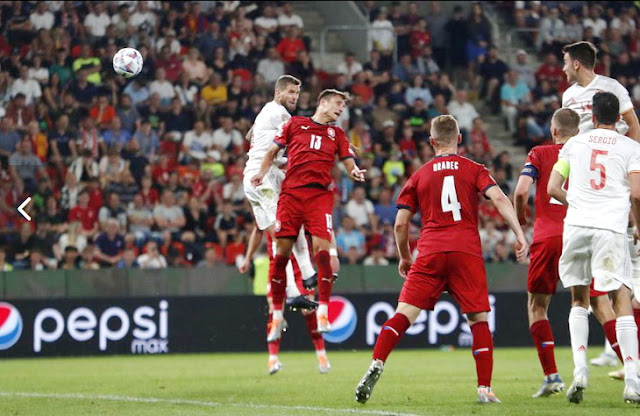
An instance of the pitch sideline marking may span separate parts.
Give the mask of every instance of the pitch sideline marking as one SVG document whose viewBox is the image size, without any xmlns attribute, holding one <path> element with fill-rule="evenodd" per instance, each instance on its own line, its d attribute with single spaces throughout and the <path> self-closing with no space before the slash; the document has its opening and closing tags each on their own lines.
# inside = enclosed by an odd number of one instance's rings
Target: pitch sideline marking
<svg viewBox="0 0 640 416">
<path fill-rule="evenodd" d="M 4 392 L 0 391 L 0 397 L 14 397 L 37 398 L 88 400 L 97 400 L 117 402 L 140 403 L 159 403 L 181 405 L 190 405 L 206 407 L 233 407 L 263 409 L 302 410 L 313 411 L 336 412 L 351 414 L 360 414 L 390 416 L 419 416 L 421 415 L 406 413 L 399 413 L 391 411 L 372 410 L 344 409 L 325 407 L 276 405 L 249 403 L 227 403 L 182 399 L 169 399 L 149 397 L 142 397 L 115 395 L 90 395 L 78 393 L 48 393 L 26 392 Z"/>
</svg>

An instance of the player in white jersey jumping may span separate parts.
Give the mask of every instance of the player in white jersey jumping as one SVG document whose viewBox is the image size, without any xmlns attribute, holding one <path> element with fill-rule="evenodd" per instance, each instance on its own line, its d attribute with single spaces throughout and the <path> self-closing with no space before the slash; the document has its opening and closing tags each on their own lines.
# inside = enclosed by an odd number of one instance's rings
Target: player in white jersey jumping
<svg viewBox="0 0 640 416">
<path fill-rule="evenodd" d="M 272 166 L 259 187 L 252 186 L 250 180 L 260 169 L 263 157 L 273 142 L 279 127 L 291 118 L 290 111 L 295 110 L 301 87 L 301 81 L 291 75 L 282 75 L 275 83 L 274 99 L 265 105 L 257 116 L 251 129 L 247 135 L 251 142 L 248 158 L 244 171 L 244 188 L 246 196 L 251 204 L 256 222 L 256 226 L 250 240 L 244 262 L 238 267 L 241 272 L 247 272 L 252 257 L 266 231 L 269 236 L 268 240 L 275 247 L 274 229 L 276 209 L 283 179 L 285 174 L 281 167 L 287 160 L 281 155 Z M 317 307 L 317 303 L 305 297 L 305 288 L 296 283 L 293 265 L 290 260 L 287 269 L 287 304 L 292 310 L 301 309 L 307 321 L 308 330 L 312 338 L 317 356 L 320 373 L 326 373 L 330 369 L 322 336 L 317 332 L 317 328 L 312 328 L 316 322 L 315 311 L 310 311 Z M 303 279 L 314 280 L 315 271 L 311 263 L 309 250 L 304 230 L 301 230 L 293 250 L 293 254 Z M 269 343 L 269 356 L 268 367 L 270 375 L 276 373 L 282 366 L 278 358 L 279 343 Z M 267 332 L 270 328 L 272 305 L 268 294 L 269 317 Z M 270 267 L 272 267 L 273 255 L 270 255 Z M 270 253 L 275 253 L 275 248 L 271 247 Z"/>
<path fill-rule="evenodd" d="M 619 98 L 621 119 L 616 125 L 616 131 L 640 142 L 640 127 L 628 91 L 617 80 L 594 73 L 597 51 L 593 43 L 583 41 L 567 45 L 563 48 L 564 58 L 564 70 L 568 81 L 573 85 L 564 92 L 562 99 L 563 107 L 572 109 L 578 113 L 581 119 L 579 127 L 579 133 L 584 133 L 593 129 L 592 114 L 593 97 L 597 92 L 604 91 L 611 92 Z M 600 356 L 591 360 L 591 364 L 599 366 L 615 366 L 617 362 L 616 353 L 609 342 L 605 340 L 605 349 Z M 600 308 L 601 313 L 607 312 L 605 316 L 600 316 L 602 322 L 614 318 L 613 311 L 602 304 Z M 640 325 L 640 304 L 635 298 L 632 304 L 637 325 Z M 600 293 L 592 292 L 595 302 L 602 303 L 609 300 L 598 296 Z M 617 378 L 623 378 L 623 371 L 615 371 L 609 374 Z M 629 227 L 628 238 L 632 240 L 633 229 Z M 637 259 L 637 253 L 631 252 L 632 259 Z M 631 240 L 629 245 L 634 246 Z M 634 260 L 634 264 L 640 261 Z"/>
<path fill-rule="evenodd" d="M 616 317 L 616 334 L 624 362 L 625 384 L 623 399 L 627 402 L 640 403 L 640 389 L 637 370 L 638 350 L 637 327 L 632 313 L 631 300 L 631 261 L 627 247 L 626 234 L 631 202 L 633 216 L 636 222 L 640 221 L 640 144 L 616 132 L 615 125 L 619 118 L 619 101 L 612 92 L 598 92 L 593 97 L 593 121 L 595 129 L 571 138 L 561 151 L 548 183 L 548 194 L 568 206 L 564 224 L 562 253 L 559 263 L 559 273 L 564 286 L 571 288 L 572 304 L 569 316 L 569 325 L 574 364 L 574 380 L 567 392 L 567 400 L 579 404 L 583 398 L 583 392 L 588 386 L 589 371 L 587 364 L 589 286 L 593 278 L 595 290 L 610 293 Z M 566 192 L 562 187 L 568 178 L 570 185 Z"/>
</svg>

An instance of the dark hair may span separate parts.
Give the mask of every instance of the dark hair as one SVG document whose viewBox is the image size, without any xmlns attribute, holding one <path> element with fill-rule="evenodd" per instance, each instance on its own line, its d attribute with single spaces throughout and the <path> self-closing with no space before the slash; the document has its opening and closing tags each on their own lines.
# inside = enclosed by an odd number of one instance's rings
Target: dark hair
<svg viewBox="0 0 640 416">
<path fill-rule="evenodd" d="M 593 69 L 595 65 L 596 61 L 596 56 L 598 51 L 596 47 L 591 42 L 585 41 L 582 41 L 564 46 L 562 50 L 564 53 L 568 53 L 572 60 L 576 60 L 587 69 Z"/>
<path fill-rule="evenodd" d="M 593 98 L 593 114 L 597 122 L 604 125 L 614 125 L 618 119 L 619 113 L 619 100 L 613 93 L 607 92 L 597 92 Z"/>
<path fill-rule="evenodd" d="M 300 86 L 301 85 L 301 81 L 295 77 L 290 75 L 281 75 L 277 80 L 275 84 L 276 89 L 280 90 L 280 91 L 284 90 L 290 85 Z"/>
</svg>

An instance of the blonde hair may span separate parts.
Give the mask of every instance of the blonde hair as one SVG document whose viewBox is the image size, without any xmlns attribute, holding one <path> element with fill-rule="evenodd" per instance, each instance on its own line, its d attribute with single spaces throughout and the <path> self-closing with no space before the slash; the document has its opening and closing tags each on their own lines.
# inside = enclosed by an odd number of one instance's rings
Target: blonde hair
<svg viewBox="0 0 640 416">
<path fill-rule="evenodd" d="M 578 134 L 579 129 L 580 117 L 577 112 L 571 109 L 567 108 L 560 108 L 554 113 L 552 117 L 552 121 L 559 132 L 559 136 L 563 138 L 567 137 L 571 137 Z"/>
<path fill-rule="evenodd" d="M 450 115 L 442 115 L 433 119 L 431 123 L 431 138 L 439 145 L 444 145 L 451 144 L 456 142 L 460 133 L 458 123 L 454 117 Z"/>
<path fill-rule="evenodd" d="M 330 96 L 337 95 L 342 96 L 344 100 L 345 100 L 347 104 L 350 100 L 350 94 L 347 92 L 340 91 L 336 89 L 325 89 L 320 93 L 317 100 L 318 105 L 322 99 L 328 99 L 332 97 Z"/>
</svg>

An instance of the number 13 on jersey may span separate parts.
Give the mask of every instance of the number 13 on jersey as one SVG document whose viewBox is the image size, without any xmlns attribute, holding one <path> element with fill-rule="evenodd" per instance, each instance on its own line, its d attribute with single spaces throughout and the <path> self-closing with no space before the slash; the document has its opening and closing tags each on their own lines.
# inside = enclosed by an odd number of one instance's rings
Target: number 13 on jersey
<svg viewBox="0 0 640 416">
<path fill-rule="evenodd" d="M 454 176 L 445 176 L 443 182 L 441 197 L 441 206 L 443 212 L 451 212 L 453 216 L 454 221 L 461 221 L 461 205 L 459 202 L 456 191 L 454 179 Z"/>
</svg>

